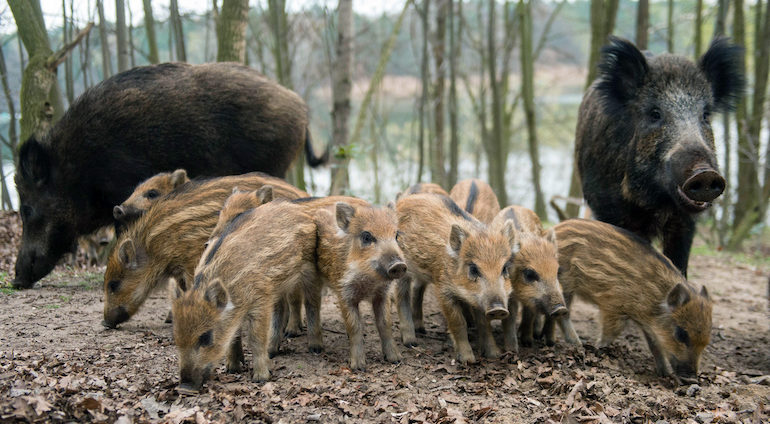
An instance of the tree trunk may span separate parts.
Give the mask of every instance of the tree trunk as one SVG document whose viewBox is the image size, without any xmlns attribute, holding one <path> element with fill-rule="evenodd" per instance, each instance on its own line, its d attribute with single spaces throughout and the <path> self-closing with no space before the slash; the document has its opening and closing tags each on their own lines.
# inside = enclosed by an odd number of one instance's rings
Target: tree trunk
<svg viewBox="0 0 770 424">
<path fill-rule="evenodd" d="M 521 82 L 528 136 L 528 145 L 532 168 L 532 176 L 535 193 L 535 201 L 534 210 L 542 221 L 548 219 L 540 181 L 540 168 L 534 98 L 534 67 L 532 53 L 532 41 L 531 2 L 525 3 L 519 0 L 519 23 L 521 38 L 521 47 L 520 51 L 522 72 Z"/>
<path fill-rule="evenodd" d="M 759 149 L 763 117 L 766 116 L 764 109 L 767 90 L 768 80 L 768 73 L 770 66 L 770 1 L 767 1 L 765 5 L 764 21 L 757 27 L 755 63 L 755 91 L 753 100 L 752 119 L 750 125 L 750 131 Z M 763 187 L 762 191 L 763 195 L 760 201 L 760 219 L 765 216 L 770 196 L 770 155 L 770 144 L 766 148 L 766 153 L 765 157 Z M 762 3 L 758 2 L 758 6 Z M 760 13 L 759 9 L 756 13 Z"/>
<path fill-rule="evenodd" d="M 3 89 L 7 104 L 7 111 L 9 115 L 8 145 L 6 146 L 12 155 L 13 162 L 17 164 L 17 153 L 18 137 L 16 125 L 16 118 L 15 105 L 9 83 L 8 82 L 8 73 L 6 65 L 2 43 L 0 43 L 0 79 L 2 83 Z"/>
<path fill-rule="evenodd" d="M 431 181 L 446 188 L 446 177 L 444 145 L 445 141 L 445 126 L 444 122 L 445 112 L 445 88 L 446 72 L 444 62 L 445 56 L 446 24 L 448 8 L 448 0 L 436 0 L 436 27 L 433 48 L 434 64 L 436 73 L 433 93 L 434 119 L 434 135 L 431 141 Z"/>
<path fill-rule="evenodd" d="M 116 8 L 116 21 L 117 57 L 118 72 L 122 72 L 129 69 L 129 60 L 128 37 L 125 16 L 125 0 L 115 0 Z"/>
<path fill-rule="evenodd" d="M 217 40 L 217 62 L 231 61 L 245 63 L 246 42 L 246 28 L 248 12 L 248 0 L 223 0 L 221 11 L 219 18 L 216 22 Z"/>
<path fill-rule="evenodd" d="M 455 11 L 455 0 L 449 0 L 449 33 L 450 37 L 449 50 L 450 52 L 449 63 L 450 85 L 449 90 L 448 109 L 450 125 L 450 151 L 449 172 L 447 178 L 446 188 L 452 187 L 457 183 L 458 177 L 459 147 L 458 114 L 457 81 L 457 64 L 460 58 L 461 50 L 461 46 L 458 40 L 462 38 L 461 25 L 456 25 L 456 19 L 462 20 L 462 0 L 457 0 L 457 11 Z"/>
<path fill-rule="evenodd" d="M 641 50 L 646 50 L 648 46 L 649 12 L 649 0 L 639 0 L 637 8 L 636 31 L 636 38 L 635 42 L 637 47 Z"/>
<path fill-rule="evenodd" d="M 673 0 L 667 0 L 667 31 L 666 35 L 667 47 L 667 51 L 670 53 L 674 53 L 674 22 L 673 18 L 674 4 Z"/>
<path fill-rule="evenodd" d="M 695 22 L 694 35 L 694 57 L 696 61 L 699 59 L 702 53 L 702 27 L 703 23 L 702 18 L 703 0 L 696 0 L 695 9 Z"/>
<path fill-rule="evenodd" d="M 348 123 L 351 110 L 352 77 L 353 55 L 353 23 L 352 0 L 340 0 L 338 6 L 338 35 L 336 49 L 336 60 L 333 66 L 333 107 L 332 111 L 334 154 L 331 170 L 331 180 L 330 195 L 337 195 L 346 193 L 349 189 L 348 161 L 350 160 L 350 149 L 348 145 L 348 136 L 349 132 Z"/>
<path fill-rule="evenodd" d="M 133 15 L 132 10 L 130 6 L 130 2 L 126 4 L 128 13 L 128 44 L 130 63 L 130 67 L 132 68 L 136 66 L 135 59 L 135 46 L 133 36 L 134 27 L 133 26 Z"/>
<path fill-rule="evenodd" d="M 418 165 L 417 182 L 421 181 L 424 172 L 425 154 L 426 109 L 429 93 L 429 87 L 430 75 L 428 49 L 428 32 L 429 28 L 428 23 L 428 18 L 430 6 L 430 0 L 423 0 L 423 6 L 421 11 L 419 11 L 421 19 L 423 36 L 422 45 L 421 80 L 421 86 L 422 90 L 418 108 L 419 122 L 418 151 Z"/>
<path fill-rule="evenodd" d="M 65 61 L 65 91 L 68 105 L 74 101 L 74 87 L 72 63 L 72 59 L 68 56 Z M 62 30 L 63 46 L 69 43 L 72 36 L 72 21 L 68 21 L 66 0 L 62 0 L 62 4 L 63 28 Z"/>
<path fill-rule="evenodd" d="M 490 89 L 492 97 L 492 130 L 488 157 L 489 167 L 489 181 L 491 186 L 498 198 L 501 205 L 508 205 L 504 176 L 506 159 L 503 154 L 503 147 L 504 139 L 503 135 L 502 102 L 502 94 L 500 88 L 500 82 L 497 76 L 497 52 L 495 36 L 496 32 L 496 0 L 489 0 L 488 5 L 487 38 L 487 61 Z"/>
<path fill-rule="evenodd" d="M 99 18 L 99 29 L 102 57 L 102 79 L 107 79 L 113 74 L 107 29 L 107 24 L 104 13 L 103 0 L 97 0 L 97 7 Z"/>
<path fill-rule="evenodd" d="M 178 7 L 178 0 L 170 0 L 170 16 L 171 26 L 173 29 L 175 44 L 176 60 L 182 62 L 186 62 L 186 51 L 185 47 L 183 26 Z"/>
<path fill-rule="evenodd" d="M 758 152 L 748 133 L 747 112 L 747 100 L 743 98 L 739 101 L 736 112 L 738 167 L 737 201 L 734 207 L 734 229 L 737 229 L 749 210 L 757 207 L 758 191 L 758 171 L 756 165 L 757 156 Z M 736 0 L 734 3 L 733 42 L 742 46 L 746 46 L 744 5 L 742 0 Z"/>
<path fill-rule="evenodd" d="M 151 64 L 155 64 L 159 63 L 159 58 L 157 41 L 155 27 L 155 21 L 153 16 L 151 0 L 143 0 L 145 29 L 148 45 L 148 59 Z"/>
</svg>

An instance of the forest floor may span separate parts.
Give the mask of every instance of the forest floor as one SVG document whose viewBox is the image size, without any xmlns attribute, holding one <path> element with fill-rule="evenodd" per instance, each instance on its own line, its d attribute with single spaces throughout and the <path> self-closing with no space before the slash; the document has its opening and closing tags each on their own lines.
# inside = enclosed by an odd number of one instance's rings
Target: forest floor
<svg viewBox="0 0 770 424">
<path fill-rule="evenodd" d="M 610 422 L 770 422 L 770 319 L 768 313 L 768 265 L 743 262 L 732 256 L 696 254 L 690 263 L 691 282 L 706 286 L 715 302 L 711 343 L 705 351 L 698 383 L 678 386 L 672 380 L 655 377 L 653 359 L 638 329 L 631 324 L 608 351 L 598 352 L 593 346 L 598 329 L 596 308 L 577 301 L 572 313 L 576 329 L 587 345 L 578 351 L 561 342 L 553 347 L 540 346 L 468 367 L 457 366 L 443 317 L 430 293 L 426 298 L 426 332 L 419 347 L 408 349 L 399 344 L 404 360 L 396 365 L 384 362 L 370 309 L 365 306 L 367 372 L 353 373 L 348 368 L 348 342 L 333 297 L 326 295 L 323 311 L 325 352 L 319 355 L 307 353 L 305 335 L 284 341 L 281 354 L 272 360 L 272 380 L 264 384 L 251 383 L 247 374 L 227 374 L 222 363 L 199 395 L 191 396 L 177 393 L 178 371 L 171 324 L 163 323 L 170 306 L 163 291 L 152 297 L 134 318 L 113 331 L 102 327 L 102 268 L 60 267 L 30 290 L 18 291 L 8 288 L 18 235 L 6 214 L 0 220 L 0 329 L 0 422 L 15 421 L 61 422 L 227 422 L 398 422 L 402 423 L 521 422 L 605 423 Z"/>
</svg>

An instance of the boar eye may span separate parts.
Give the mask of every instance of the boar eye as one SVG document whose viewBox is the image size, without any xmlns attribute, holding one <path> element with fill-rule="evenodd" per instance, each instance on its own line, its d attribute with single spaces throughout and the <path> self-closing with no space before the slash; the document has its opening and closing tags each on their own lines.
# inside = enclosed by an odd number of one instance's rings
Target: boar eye
<svg viewBox="0 0 770 424">
<path fill-rule="evenodd" d="M 111 293 L 116 293 L 118 290 L 120 286 L 121 282 L 120 280 L 112 280 L 108 283 L 108 287 Z"/>
<path fill-rule="evenodd" d="M 476 264 L 472 263 L 471 262 L 468 266 L 468 271 L 470 279 L 474 279 L 474 280 L 480 277 L 480 272 Z"/>
<path fill-rule="evenodd" d="M 396 242 L 397 242 L 401 241 L 399 240 L 401 235 L 401 232 L 399 231 L 397 231 L 395 237 Z"/>
<path fill-rule="evenodd" d="M 157 190 L 153 189 L 149 190 L 150 191 L 145 192 L 144 197 L 146 197 L 148 199 L 153 199 L 157 198 L 160 194 Z"/>
<path fill-rule="evenodd" d="M 363 231 L 360 235 L 361 241 L 364 246 L 365 246 L 369 245 L 377 241 L 376 240 L 375 237 L 369 232 L 367 231 Z"/>
<path fill-rule="evenodd" d="M 648 114 L 650 119 L 653 123 L 655 123 L 659 122 L 662 118 L 662 114 L 660 110 L 661 109 L 655 108 L 651 109 Z"/>
<path fill-rule="evenodd" d="M 539 280 L 539 276 L 536 271 L 533 270 L 529 268 L 527 268 L 522 271 L 524 277 L 527 282 L 534 282 L 538 280 Z"/>
<path fill-rule="evenodd" d="M 507 264 L 503 267 L 501 275 L 505 278 L 508 278 L 509 276 L 509 264 Z"/>
<path fill-rule="evenodd" d="M 684 329 L 682 327 L 676 326 L 675 331 L 675 337 L 679 342 L 684 344 L 689 347 L 690 340 L 688 332 Z"/>
<path fill-rule="evenodd" d="M 212 344 L 212 331 L 210 330 L 200 335 L 198 339 L 198 346 L 203 347 L 204 347 L 208 346 Z"/>
</svg>

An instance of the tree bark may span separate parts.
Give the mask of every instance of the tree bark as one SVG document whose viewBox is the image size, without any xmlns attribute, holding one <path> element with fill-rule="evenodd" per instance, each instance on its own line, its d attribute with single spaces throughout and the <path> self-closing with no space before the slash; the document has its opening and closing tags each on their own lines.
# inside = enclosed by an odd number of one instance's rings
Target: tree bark
<svg viewBox="0 0 770 424">
<path fill-rule="evenodd" d="M 428 18 L 430 6 L 430 0 L 423 0 L 423 6 L 421 11 L 419 11 L 421 19 L 423 36 L 422 45 L 421 78 L 421 95 L 418 108 L 419 122 L 418 151 L 418 165 L 417 182 L 421 181 L 423 176 L 425 159 L 425 151 L 426 109 L 429 93 L 429 87 L 430 75 L 428 49 Z"/>
<path fill-rule="evenodd" d="M 457 0 L 457 11 L 455 11 L 455 0 L 449 0 L 449 33 L 450 37 L 449 48 L 450 53 L 449 62 L 449 75 L 450 81 L 448 105 L 448 109 L 450 125 L 450 151 L 449 170 L 446 187 L 452 187 L 456 184 L 458 179 L 459 145 L 458 114 L 457 81 L 457 64 L 460 58 L 461 50 L 461 46 L 458 41 L 462 37 L 461 26 L 456 25 L 457 15 L 459 16 L 459 20 L 462 21 L 462 0 Z"/>
<path fill-rule="evenodd" d="M 497 59 L 496 34 L 496 0 L 489 0 L 488 5 L 487 36 L 487 65 L 489 76 L 489 81 L 492 98 L 492 127 L 490 147 L 488 154 L 489 170 L 489 181 L 491 186 L 498 198 L 501 205 L 508 205 L 504 178 L 505 166 L 505 159 L 503 153 L 503 147 L 504 139 L 503 135 L 502 98 L 497 72 L 496 59 Z"/>
<path fill-rule="evenodd" d="M 248 10 L 248 0 L 223 0 L 221 11 L 216 22 L 217 40 L 217 62 L 231 61 L 245 63 L 246 42 L 246 29 Z"/>
<path fill-rule="evenodd" d="M 649 12 L 649 0 L 639 0 L 637 8 L 636 31 L 636 38 L 635 42 L 637 47 L 641 50 L 646 50 L 648 46 Z"/>
<path fill-rule="evenodd" d="M 183 24 L 179 12 L 177 0 L 170 0 L 170 19 L 173 30 L 175 44 L 176 60 L 183 62 L 187 62 L 186 55 L 186 51 L 184 37 Z"/>
<path fill-rule="evenodd" d="M 758 171 L 756 165 L 758 152 L 748 133 L 747 113 L 747 100 L 743 97 L 739 102 L 736 110 L 738 169 L 737 201 L 734 207 L 734 229 L 737 229 L 749 210 L 758 206 Z M 746 47 L 744 5 L 743 0 L 735 0 L 734 5 L 733 42 L 739 45 Z"/>
<path fill-rule="evenodd" d="M 436 73 L 433 91 L 434 121 L 434 135 L 430 143 L 431 149 L 431 181 L 446 188 L 446 177 L 444 145 L 445 141 L 445 126 L 444 122 L 445 114 L 445 89 L 446 72 L 445 65 L 446 25 L 448 6 L 448 0 L 436 0 L 436 26 L 433 45 L 434 64 Z"/>
<path fill-rule="evenodd" d="M 348 146 L 348 136 L 349 132 L 348 123 L 351 110 L 352 77 L 353 55 L 353 23 L 352 0 L 340 0 L 338 6 L 338 21 L 337 25 L 338 33 L 336 48 L 336 60 L 333 66 L 333 107 L 332 111 L 334 154 L 331 170 L 331 180 L 330 195 L 336 195 L 346 193 L 349 189 L 348 161 L 350 160 L 350 150 Z"/>
<path fill-rule="evenodd" d="M 695 12 L 694 45 L 694 57 L 696 61 L 699 59 L 702 53 L 702 25 L 703 23 L 702 18 L 703 0 L 696 0 L 695 8 Z"/>
<path fill-rule="evenodd" d="M 74 101 L 74 87 L 72 63 L 72 59 L 68 56 L 65 61 L 65 91 L 68 105 Z M 62 0 L 62 5 L 63 27 L 62 31 L 63 45 L 69 44 L 72 36 L 72 20 L 68 21 L 66 0 Z"/>
<path fill-rule="evenodd" d="M 674 4 L 673 0 L 668 0 L 667 3 L 667 33 L 666 31 L 667 50 L 670 54 L 674 52 L 674 22 L 673 18 Z"/>
<path fill-rule="evenodd" d="M 116 29 L 117 51 L 117 60 L 118 72 L 122 72 L 129 69 L 130 59 L 129 61 L 128 38 L 125 14 L 125 0 L 115 0 L 116 8 Z"/>
<path fill-rule="evenodd" d="M 107 24 L 104 13 L 103 0 L 97 0 L 97 7 L 99 18 L 99 28 L 100 40 L 102 55 L 102 79 L 107 79 L 113 74 L 107 29 Z"/>
<path fill-rule="evenodd" d="M 8 143 L 7 147 L 11 153 L 13 162 L 17 164 L 17 153 L 18 137 L 16 125 L 16 109 L 12 94 L 8 80 L 8 72 L 2 47 L 2 43 L 0 43 L 0 79 L 2 83 L 3 89 L 7 104 L 7 109 L 9 116 Z"/>
<path fill-rule="evenodd" d="M 130 2 L 126 4 L 128 13 L 128 47 L 129 51 L 130 67 L 132 68 L 136 66 L 135 59 L 135 46 L 133 36 L 134 27 L 133 26 L 133 15 L 132 10 L 130 6 Z"/>
<path fill-rule="evenodd" d="M 148 59 L 151 64 L 155 64 L 159 63 L 159 57 L 154 18 L 152 10 L 152 0 L 143 0 L 145 29 L 148 45 Z"/>
</svg>

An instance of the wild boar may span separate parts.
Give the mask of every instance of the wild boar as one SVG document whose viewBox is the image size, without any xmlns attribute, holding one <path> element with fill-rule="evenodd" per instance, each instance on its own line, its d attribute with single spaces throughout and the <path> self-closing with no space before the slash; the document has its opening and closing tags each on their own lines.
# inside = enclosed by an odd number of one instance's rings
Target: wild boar
<svg viewBox="0 0 770 424">
<path fill-rule="evenodd" d="M 115 232 L 113 226 L 106 226 L 99 229 L 90 235 L 78 238 L 78 244 L 79 248 L 84 254 L 90 266 L 100 266 L 105 264 L 108 252 L 107 251 L 108 247 L 115 237 Z"/>
<path fill-rule="evenodd" d="M 393 280 L 401 278 L 407 269 L 402 252 L 398 245 L 397 217 L 394 209 L 389 207 L 353 206 L 349 202 L 339 201 L 334 204 L 333 214 L 326 207 L 317 211 L 316 218 L 318 247 L 316 252 L 319 275 L 336 296 L 350 343 L 350 367 L 354 370 L 364 370 L 366 366 L 363 338 L 363 324 L 359 307 L 360 302 L 365 300 L 371 303 L 376 325 L 380 337 L 384 358 L 390 362 L 398 362 L 402 359 L 392 336 L 388 293 Z M 311 294 L 307 292 L 306 297 L 315 297 L 314 303 L 320 303 L 321 289 L 320 283 Z M 309 317 L 313 311 L 307 310 Z"/>
<path fill-rule="evenodd" d="M 253 355 L 252 381 L 264 381 L 270 378 L 269 357 L 276 349 L 275 342 L 279 341 L 283 297 L 298 287 L 303 287 L 316 279 L 316 227 L 311 216 L 301 207 L 290 202 L 276 201 L 238 215 L 206 250 L 196 268 L 194 282 L 187 290 L 177 286 L 172 307 L 174 318 L 174 340 L 179 354 L 180 383 L 179 390 L 183 392 L 197 392 L 209 376 L 212 368 L 227 352 L 227 367 L 230 372 L 240 371 L 242 356 L 240 333 L 242 327 Z"/>
<path fill-rule="evenodd" d="M 499 202 L 492 188 L 485 182 L 478 179 L 467 179 L 459 182 L 452 188 L 449 195 L 456 204 L 460 206 L 467 212 L 485 224 L 490 224 L 495 217 L 500 211 L 500 207 Z"/>
<path fill-rule="evenodd" d="M 572 327 L 558 277 L 559 268 L 556 236 L 553 230 L 545 231 L 537 215 L 529 209 L 518 206 L 508 206 L 500 211 L 489 226 L 502 232 L 506 223 L 511 223 L 514 227 L 518 242 L 518 251 L 508 271 L 512 289 L 509 298 L 509 316 L 503 320 L 503 331 L 506 351 L 518 351 L 515 322 L 519 303 L 523 308 L 520 328 L 522 346 L 532 346 L 534 340 L 533 335 L 535 313 L 546 314 L 558 319 L 563 328 L 568 342 L 579 345 L 580 341 Z"/>
<path fill-rule="evenodd" d="M 516 244 L 513 226 L 506 223 L 504 234 L 499 231 L 492 231 L 483 224 L 465 212 L 448 197 L 429 194 L 417 194 L 403 197 L 396 205 L 399 221 L 399 243 L 404 253 L 408 272 L 398 283 L 398 308 L 402 341 L 406 346 L 416 345 L 415 324 L 422 326 L 417 308 L 413 311 L 409 297 L 411 284 L 433 284 L 434 291 L 447 322 L 448 327 L 459 361 L 464 364 L 473 363 L 476 359 L 468 340 L 467 324 L 462 312 L 462 304 L 466 305 L 474 312 L 483 356 L 492 358 L 499 356 L 500 350 L 488 335 L 489 321 L 508 317 L 508 297 L 510 290 L 508 272 Z"/>
<path fill-rule="evenodd" d="M 654 249 L 650 243 L 625 230 L 602 222 L 573 219 L 562 222 L 554 227 L 559 244 L 560 279 L 568 305 L 575 294 L 599 308 L 601 329 L 599 347 L 607 346 L 622 332 L 628 319 L 634 322 L 641 328 L 655 360 L 657 374 L 664 376 L 696 377 L 698 372 L 701 354 L 709 342 L 712 323 L 712 302 L 705 287 L 698 291 L 688 282 L 671 261 Z M 552 325 L 546 328 L 553 332 Z"/>
<path fill-rule="evenodd" d="M 411 186 L 403 192 L 399 192 L 396 197 L 396 201 L 400 200 L 404 196 L 414 194 L 425 193 L 440 194 L 438 195 L 450 196 L 440 185 L 433 183 L 416 183 Z"/>
<path fill-rule="evenodd" d="M 157 174 L 142 182 L 135 188 L 133 193 L 123 202 L 113 208 L 113 216 L 115 220 L 124 225 L 135 220 L 147 211 L 151 205 L 178 187 L 190 181 L 185 169 L 178 169 L 172 172 L 165 172 Z"/>
<path fill-rule="evenodd" d="M 260 173 L 252 173 L 239 176 L 223 177 L 206 180 L 194 180 L 166 196 L 151 207 L 141 218 L 129 225 L 116 241 L 116 247 L 110 255 L 104 277 L 104 325 L 113 328 L 129 319 L 139 308 L 150 294 L 169 278 L 173 278 L 185 288 L 191 283 L 195 267 L 204 249 L 205 244 L 217 223 L 219 213 L 234 187 L 253 190 L 266 185 L 272 185 L 274 194 L 278 197 L 278 187 L 282 187 L 281 195 L 290 198 L 302 197 L 307 194 L 283 181 Z"/>
<path fill-rule="evenodd" d="M 45 134 L 37 134 L 21 144 L 15 180 L 20 199 L 20 211 L 23 224 L 22 242 L 15 268 L 14 287 L 28 288 L 51 271 L 59 258 L 73 247 L 78 236 L 88 234 L 103 226 L 113 223 L 112 208 L 127 199 L 138 183 L 160 172 L 184 168 L 190 177 L 234 175 L 258 170 L 281 178 L 304 144 L 309 163 L 317 165 L 325 160 L 312 154 L 309 140 L 307 106 L 299 95 L 264 77 L 251 68 L 233 63 L 214 63 L 198 65 L 167 63 L 135 68 L 116 75 L 89 89 L 74 102 L 59 121 Z"/>
<path fill-rule="evenodd" d="M 645 239 L 661 238 L 664 253 L 685 276 L 695 227 L 695 214 L 704 211 L 725 189 L 725 181 L 718 171 L 713 134 L 710 121 L 713 114 L 731 109 L 742 94 L 744 85 L 742 48 L 730 44 L 723 38 L 716 38 L 696 65 L 687 58 L 669 54 L 646 56 L 630 42 L 612 37 L 609 45 L 603 48 L 598 77 L 586 93 L 580 106 L 576 134 L 575 156 L 584 195 L 596 219 L 627 229 Z"/>
</svg>

